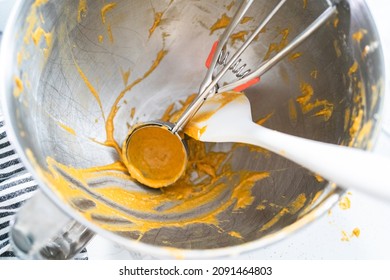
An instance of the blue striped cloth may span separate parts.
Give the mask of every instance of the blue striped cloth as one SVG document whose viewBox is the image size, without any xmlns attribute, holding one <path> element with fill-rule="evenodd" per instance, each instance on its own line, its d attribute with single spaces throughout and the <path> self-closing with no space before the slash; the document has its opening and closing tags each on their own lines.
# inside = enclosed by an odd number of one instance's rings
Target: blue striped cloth
<svg viewBox="0 0 390 280">
<path fill-rule="evenodd" d="M 16 259 L 16 257 L 12 251 L 9 238 L 10 223 L 24 202 L 30 198 L 35 193 L 38 188 L 37 184 L 34 180 L 29 172 L 24 167 L 8 139 L 5 130 L 3 117 L 0 112 L 0 260 L 7 259 Z M 86 249 L 84 249 L 73 259 L 83 260 L 87 260 L 88 258 Z"/>
</svg>

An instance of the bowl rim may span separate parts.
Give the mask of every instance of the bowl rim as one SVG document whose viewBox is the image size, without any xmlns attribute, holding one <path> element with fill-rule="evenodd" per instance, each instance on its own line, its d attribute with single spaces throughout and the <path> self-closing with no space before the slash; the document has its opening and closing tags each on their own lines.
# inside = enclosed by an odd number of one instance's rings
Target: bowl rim
<svg viewBox="0 0 390 280">
<path fill-rule="evenodd" d="M 11 126 L 5 126 L 7 135 L 14 148 L 21 159 L 23 164 L 32 175 L 43 193 L 60 209 L 67 215 L 82 225 L 87 227 L 94 232 L 116 243 L 123 245 L 128 250 L 138 252 L 142 254 L 171 259 L 200 259 L 217 258 L 231 256 L 235 256 L 257 250 L 280 241 L 304 228 L 311 223 L 327 213 L 339 200 L 348 190 L 335 186 L 330 183 L 324 189 L 331 188 L 331 191 L 320 200 L 312 209 L 301 216 L 294 222 L 281 230 L 273 233 L 268 234 L 262 238 L 247 242 L 237 245 L 212 249 L 197 249 L 195 250 L 153 245 L 127 238 L 106 230 L 93 223 L 85 218 L 68 204 L 64 204 L 58 195 L 45 184 L 27 157 L 18 139 L 16 130 Z M 13 65 L 13 56 L 9 54 L 9 46 L 13 45 L 14 36 L 16 30 L 15 26 L 23 7 L 33 4 L 34 0 L 25 1 L 23 0 L 17 0 L 12 10 L 2 37 L 0 48 L 0 90 L 3 94 L 0 94 L 0 115 L 2 112 L 5 124 L 11 123 L 10 113 L 7 105 L 9 97 L 13 98 L 6 85 L 11 83 L 11 75 L 7 73 L 8 66 Z M 364 148 L 370 150 L 374 147 L 379 136 L 380 126 L 380 120 L 374 127 L 371 138 L 372 142 L 372 146 Z M 366 13 L 375 30 L 375 35 L 380 42 L 380 37 L 369 9 L 364 0 L 362 1 L 366 7 Z M 382 98 L 378 114 L 381 115 L 383 110 L 384 97 Z M 380 45 L 380 51 L 383 59 L 383 51 Z M 385 77 L 385 66 L 382 71 Z"/>
</svg>

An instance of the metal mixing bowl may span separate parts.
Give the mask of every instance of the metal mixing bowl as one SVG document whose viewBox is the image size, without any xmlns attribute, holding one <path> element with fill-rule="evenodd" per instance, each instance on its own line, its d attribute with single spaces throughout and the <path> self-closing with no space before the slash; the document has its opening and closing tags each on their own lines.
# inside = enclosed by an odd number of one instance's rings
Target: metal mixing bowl
<svg viewBox="0 0 390 280">
<path fill-rule="evenodd" d="M 303 168 L 278 156 L 249 146 L 228 144 L 206 144 L 207 150 L 224 151 L 227 155 L 220 168 L 230 167 L 234 177 L 219 178 L 226 186 L 219 196 L 205 204 L 190 204 L 182 211 L 171 212 L 173 208 L 186 203 L 177 197 L 153 209 L 133 209 L 130 198 L 109 191 L 119 190 L 158 200 L 161 193 L 144 187 L 126 178 L 126 171 L 95 169 L 90 177 L 78 177 L 77 170 L 112 164 L 120 159 L 114 148 L 107 146 L 107 123 L 115 101 L 119 100 L 114 121 L 114 139 L 118 144 L 124 141 L 131 126 L 144 121 L 160 119 L 171 103 L 177 104 L 197 91 L 205 73 L 204 63 L 212 45 L 224 29 L 215 29 L 214 25 L 223 15 L 232 16 L 236 7 L 231 0 L 197 1 L 117 1 L 115 6 L 107 6 L 101 1 L 68 1 L 29 1 L 19 1 L 9 23 L 2 50 L 2 74 L 0 82 L 4 89 L 1 101 L 11 137 L 25 164 L 36 178 L 45 194 L 70 216 L 91 229 L 133 250 L 164 257 L 175 256 L 194 258 L 230 255 L 260 248 L 289 235 L 324 213 L 338 200 L 344 191 Z M 293 53 L 264 75 L 260 83 L 245 91 L 250 100 L 254 121 L 269 117 L 263 125 L 287 133 L 321 141 L 369 149 L 375 139 L 384 91 L 384 69 L 382 53 L 375 25 L 363 0 L 342 1 L 337 16 L 321 28 Z M 301 31 L 327 7 L 327 1 L 299 1 L 291 0 L 274 18 L 264 32 L 242 57 L 252 68 L 260 63 L 272 46 L 276 51 Z M 235 175 L 246 171 L 270 173 L 251 187 L 247 193 L 253 200 L 244 207 L 236 209 L 237 201 L 233 201 L 210 222 L 204 218 L 206 214 L 231 200 L 235 189 L 241 182 Z M 278 1 L 255 1 L 249 13 L 249 21 L 240 25 L 240 31 L 251 31 Z M 154 226 L 142 232 L 140 225 L 141 220 L 154 221 Z M 234 50 L 240 43 L 240 36 L 229 45 Z M 157 60 L 159 65 L 151 72 L 147 72 Z M 123 98 L 117 99 L 122 92 Z"/>
</svg>

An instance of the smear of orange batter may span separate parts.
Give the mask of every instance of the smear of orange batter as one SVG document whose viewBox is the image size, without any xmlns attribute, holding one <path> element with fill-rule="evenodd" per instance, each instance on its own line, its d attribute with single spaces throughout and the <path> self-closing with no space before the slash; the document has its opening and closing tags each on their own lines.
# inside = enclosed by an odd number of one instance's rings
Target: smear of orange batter
<svg viewBox="0 0 390 280">
<path fill-rule="evenodd" d="M 192 117 L 191 121 L 184 127 L 183 132 L 197 140 L 199 140 L 201 136 L 206 129 L 206 126 L 202 126 L 202 123 L 206 121 L 212 117 L 215 113 L 234 100 L 242 96 L 242 93 L 232 92 L 224 92 L 217 95 L 215 95 L 212 99 L 208 99 L 208 103 L 213 107 L 212 110 L 203 110 L 198 111 L 196 115 Z"/>
<path fill-rule="evenodd" d="M 339 59 L 342 55 L 342 52 L 340 47 L 339 42 L 338 40 L 334 40 L 333 45 L 334 45 L 334 49 L 336 53 L 336 55 Z"/>
<path fill-rule="evenodd" d="M 348 72 L 348 75 L 352 75 L 352 74 L 356 73 L 359 67 L 358 63 L 356 62 L 358 61 L 354 61 L 353 65 L 351 66 Z"/>
<path fill-rule="evenodd" d="M 273 218 L 263 225 L 260 231 L 264 231 L 267 230 L 276 224 L 281 218 L 287 214 L 295 215 L 300 209 L 302 209 L 305 204 L 306 200 L 306 198 L 305 194 L 300 194 L 295 200 L 286 207 L 282 208 Z"/>
<path fill-rule="evenodd" d="M 244 42 L 245 41 L 245 37 L 248 33 L 248 31 L 242 31 L 232 34 L 230 38 L 231 38 L 232 45 L 233 45 L 238 41 Z"/>
<path fill-rule="evenodd" d="M 360 29 L 360 30 L 352 34 L 352 38 L 358 43 L 362 42 L 361 41 L 368 32 L 366 29 Z"/>
<path fill-rule="evenodd" d="M 101 10 L 101 19 L 103 24 L 107 23 L 106 22 L 106 14 L 110 11 L 115 8 L 117 4 L 114 2 L 110 3 L 109 3 L 103 6 L 103 8 Z"/>
<path fill-rule="evenodd" d="M 234 6 L 235 2 L 234 0 L 233 1 L 229 3 L 226 7 L 226 8 L 229 12 L 233 6 Z"/>
<path fill-rule="evenodd" d="M 253 17 L 247 16 L 245 16 L 241 19 L 240 24 L 246 24 L 246 23 L 251 21 L 252 19 L 253 21 Z"/>
<path fill-rule="evenodd" d="M 163 12 L 156 12 L 154 16 L 154 21 L 152 26 L 149 30 L 149 38 L 150 38 L 156 29 L 160 24 L 163 16 Z"/>
<path fill-rule="evenodd" d="M 60 122 L 57 124 L 62 128 L 69 133 L 73 135 L 77 135 L 76 134 L 75 130 L 68 126 Z"/>
<path fill-rule="evenodd" d="M 168 3 L 166 9 L 160 12 L 156 12 L 153 8 L 154 14 L 154 20 L 152 25 L 149 29 L 149 38 L 151 37 L 157 28 L 157 27 L 161 25 L 163 21 L 163 17 L 165 13 L 168 9 L 172 3 L 174 1 L 172 0 Z M 165 33 L 164 34 L 163 36 L 167 36 L 169 34 Z"/>
<path fill-rule="evenodd" d="M 323 177 L 317 174 L 314 175 L 314 176 L 316 180 L 320 183 L 324 182 L 325 180 Z"/>
<path fill-rule="evenodd" d="M 47 32 L 40 26 L 36 28 L 32 35 L 33 43 L 37 46 L 39 45 L 39 41 L 40 43 L 42 37 L 44 37 L 46 44 L 46 48 L 43 48 L 44 55 L 47 59 L 50 54 L 52 47 L 53 41 L 52 43 L 53 37 L 53 36 L 52 32 Z"/>
<path fill-rule="evenodd" d="M 33 43 L 37 46 L 39 43 L 43 35 L 44 39 L 45 37 L 46 43 L 47 45 L 51 45 L 52 37 L 51 33 L 46 32 L 43 28 L 39 26 L 36 29 L 32 34 Z"/>
<path fill-rule="evenodd" d="M 262 125 L 266 123 L 273 115 L 274 113 L 272 112 L 268 114 L 264 117 L 256 121 L 256 122 L 258 125 Z"/>
<path fill-rule="evenodd" d="M 288 105 L 289 113 L 289 118 L 291 122 L 291 123 L 294 127 L 297 123 L 298 121 L 298 115 L 296 105 L 294 100 L 293 99 L 289 99 Z"/>
<path fill-rule="evenodd" d="M 228 233 L 230 236 L 240 239 L 244 239 L 243 238 L 240 233 L 235 231 L 232 231 Z"/>
<path fill-rule="evenodd" d="M 319 100 L 317 99 L 313 102 L 312 100 L 314 95 L 314 91 L 313 87 L 309 84 L 304 82 L 302 82 L 300 86 L 301 91 L 302 95 L 297 98 L 296 100 L 301 107 L 302 113 L 306 114 L 313 111 L 313 110 L 318 108 L 321 109 L 312 115 L 315 116 L 322 116 L 326 122 L 329 120 L 333 113 L 334 105 L 328 101 L 324 99 L 325 100 Z"/>
<path fill-rule="evenodd" d="M 102 113 L 103 119 L 105 119 L 105 117 L 102 103 L 98 92 L 94 87 L 80 67 L 76 61 L 74 59 L 74 64 L 81 78 L 93 96 L 97 102 L 99 106 Z"/>
<path fill-rule="evenodd" d="M 24 89 L 23 81 L 18 77 L 16 75 L 14 78 L 15 85 L 13 93 L 14 97 L 17 98 L 20 96 Z"/>
<path fill-rule="evenodd" d="M 361 232 L 359 228 L 354 228 L 351 235 L 357 237 L 359 237 Z"/>
<path fill-rule="evenodd" d="M 137 108 L 133 107 L 130 112 L 130 116 L 132 120 L 133 119 L 135 115 L 136 111 L 136 109 Z"/>
<path fill-rule="evenodd" d="M 232 18 L 226 15 L 228 14 L 225 13 L 223 14 L 222 14 L 220 18 L 210 27 L 210 35 L 211 35 L 217 30 L 226 28 L 230 23 L 231 19 Z"/>
<path fill-rule="evenodd" d="M 339 202 L 339 208 L 343 210 L 345 210 L 350 209 L 351 205 L 351 202 L 348 196 L 344 196 Z"/>
<path fill-rule="evenodd" d="M 280 31 L 281 38 L 279 42 L 275 43 L 274 42 L 270 44 L 267 52 L 263 59 L 263 60 L 267 60 L 270 58 L 271 58 L 272 53 L 277 53 L 281 51 L 288 43 L 288 39 L 289 33 L 290 32 L 288 28 L 285 28 Z"/>
<path fill-rule="evenodd" d="M 82 20 L 84 16 L 85 17 L 87 13 L 88 8 L 87 5 L 87 0 L 79 0 L 78 8 L 77 19 L 77 20 L 79 24 Z"/>
<path fill-rule="evenodd" d="M 356 237 L 357 239 L 360 235 L 360 229 L 356 227 L 352 230 L 351 234 L 348 234 L 347 232 L 343 230 L 341 233 L 342 234 L 341 241 L 347 242 L 351 240 L 351 239 Z"/>
<path fill-rule="evenodd" d="M 129 79 L 131 72 L 129 68 L 127 71 L 125 71 L 121 69 L 122 78 L 123 80 L 124 86 L 127 86 L 128 84 Z"/>
<path fill-rule="evenodd" d="M 121 91 L 114 102 L 112 106 L 109 114 L 107 118 L 105 128 L 106 126 L 106 138 L 105 145 L 112 147 L 116 150 L 118 154 L 121 154 L 121 145 L 118 144 L 114 138 L 114 120 L 119 109 L 119 104 L 127 92 L 131 90 L 135 86 L 141 82 L 145 79 L 156 69 L 159 64 L 163 59 L 168 52 L 162 48 L 157 54 L 156 58 L 153 62 L 149 69 L 146 71 L 142 77 L 138 78 L 131 84 L 125 87 L 125 89 Z"/>
<path fill-rule="evenodd" d="M 310 72 L 310 76 L 314 79 L 317 79 L 318 77 L 318 70 L 314 70 Z"/>
<path fill-rule="evenodd" d="M 335 17 L 334 21 L 333 19 L 333 24 L 334 28 L 337 28 L 339 24 L 339 18 L 337 17 Z"/>
</svg>

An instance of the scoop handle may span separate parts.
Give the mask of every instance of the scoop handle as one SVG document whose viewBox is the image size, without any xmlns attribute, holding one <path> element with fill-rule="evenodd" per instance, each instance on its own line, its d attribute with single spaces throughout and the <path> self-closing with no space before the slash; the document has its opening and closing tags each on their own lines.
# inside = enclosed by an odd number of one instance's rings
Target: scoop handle
<svg viewBox="0 0 390 280">
<path fill-rule="evenodd" d="M 249 124 L 241 127 L 242 131 L 238 139 L 231 139 L 231 140 L 263 147 L 294 162 L 299 164 L 315 173 L 336 184 L 344 188 L 349 188 L 357 190 L 385 200 L 390 201 L 390 181 L 387 179 L 390 172 L 390 159 L 371 152 L 361 150 L 355 148 L 320 142 L 289 135 L 263 127 L 254 123 L 247 123 Z"/>
</svg>

